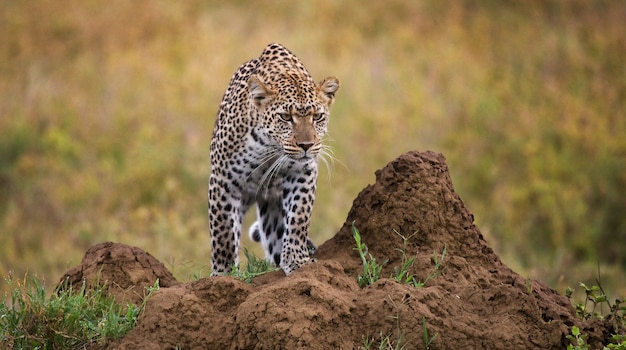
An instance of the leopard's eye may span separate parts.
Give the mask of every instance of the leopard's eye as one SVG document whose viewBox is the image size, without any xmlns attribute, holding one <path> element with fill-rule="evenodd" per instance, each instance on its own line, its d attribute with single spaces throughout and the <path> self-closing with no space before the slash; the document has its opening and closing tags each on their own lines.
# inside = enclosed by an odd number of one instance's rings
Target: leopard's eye
<svg viewBox="0 0 626 350">
<path fill-rule="evenodd" d="M 288 122 L 292 121 L 292 118 L 291 114 L 287 113 L 278 113 L 279 116 L 283 121 Z"/>
<path fill-rule="evenodd" d="M 314 121 L 318 121 L 322 119 L 324 115 L 323 113 L 317 113 L 313 115 L 313 119 Z"/>
</svg>

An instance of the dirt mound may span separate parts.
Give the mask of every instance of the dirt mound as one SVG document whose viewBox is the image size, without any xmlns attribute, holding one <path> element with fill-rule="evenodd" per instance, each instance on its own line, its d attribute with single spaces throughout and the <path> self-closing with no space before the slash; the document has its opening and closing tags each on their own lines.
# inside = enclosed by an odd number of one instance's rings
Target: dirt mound
<svg viewBox="0 0 626 350">
<path fill-rule="evenodd" d="M 156 280 L 159 279 L 159 286 L 167 288 L 179 284 L 171 272 L 159 261 L 151 255 L 139 248 L 111 242 L 106 242 L 95 245 L 88 249 L 80 264 L 67 272 L 59 281 L 60 287 L 66 283 L 79 290 L 84 280 L 87 289 L 105 285 L 109 294 L 114 296 L 118 302 L 123 304 L 129 302 L 139 305 L 142 301 L 147 287 L 153 286 Z"/>
<path fill-rule="evenodd" d="M 430 337 L 436 334 L 430 349 L 564 349 L 568 343 L 565 337 L 572 325 L 577 325 L 589 336 L 588 341 L 596 347 L 609 336 L 610 327 L 599 322 L 585 322 L 577 318 L 569 300 L 539 281 L 527 281 L 508 268 L 488 246 L 473 221 L 473 216 L 453 189 L 444 157 L 440 154 L 411 152 L 401 156 L 376 173 L 376 183 L 365 188 L 355 200 L 345 224 L 335 237 L 319 247 L 316 255 L 318 262 L 304 267 L 287 277 L 279 271 L 256 278 L 252 285 L 229 277 L 214 277 L 183 284 L 162 277 L 171 275 L 148 255 L 135 248 L 110 244 L 89 249 L 82 265 L 71 271 L 81 271 L 70 279 L 76 282 L 99 270 L 93 266 L 113 266 L 106 279 L 125 290 L 132 285 L 152 285 L 156 277 L 160 278 L 162 288 L 150 299 L 137 327 L 121 340 L 107 345 L 108 349 L 207 349 L 351 349 L 361 347 L 366 339 L 379 341 L 388 336 L 394 345 L 399 339 L 409 349 L 424 349 L 424 328 Z M 433 254 L 441 255 L 446 250 L 442 274 L 430 280 L 421 288 L 401 284 L 387 278 L 361 289 L 357 284 L 357 276 L 363 268 L 354 246 L 351 229 L 353 221 L 373 256 L 380 262 L 389 259 L 381 274 L 388 277 L 402 261 L 403 238 L 399 235 L 411 236 L 406 245 L 406 254 L 417 257 L 411 270 L 422 282 L 433 270 Z M 125 253 L 117 261 L 116 252 L 130 249 L 132 254 Z M 93 261 L 105 261 L 99 265 Z"/>
</svg>

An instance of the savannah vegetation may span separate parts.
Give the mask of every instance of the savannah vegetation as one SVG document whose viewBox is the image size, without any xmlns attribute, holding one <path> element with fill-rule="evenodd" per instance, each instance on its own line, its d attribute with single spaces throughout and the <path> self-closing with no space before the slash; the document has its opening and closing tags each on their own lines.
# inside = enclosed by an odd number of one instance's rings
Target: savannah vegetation
<svg viewBox="0 0 626 350">
<path fill-rule="evenodd" d="M 136 325 L 138 318 L 145 308 L 146 302 L 158 288 L 158 282 L 145 290 L 143 302 L 139 305 L 130 304 L 121 305 L 111 296 L 107 296 L 103 288 L 87 289 L 84 282 L 81 286 L 70 286 L 66 283 L 61 283 L 50 297 L 45 287 L 37 278 L 27 275 L 19 279 L 8 276 L 4 279 L 11 289 L 10 298 L 0 301 L 0 345 L 4 349 L 73 349 L 84 348 L 91 344 L 104 344 L 108 341 L 121 338 Z"/>
<path fill-rule="evenodd" d="M 73 1 L 63 4 L 50 0 L 1 2 L 0 6 L 0 276 L 36 276 L 46 286 L 53 287 L 65 270 L 77 264 L 88 247 L 102 241 L 116 241 L 143 248 L 165 263 L 180 281 L 209 275 L 209 237 L 206 213 L 210 137 L 218 104 L 231 76 L 240 64 L 259 55 L 268 42 L 281 42 L 298 55 L 316 79 L 335 74 L 343 82 L 332 110 L 328 144 L 334 148 L 334 168 L 321 170 L 310 237 L 319 246 L 340 228 L 357 193 L 374 179 L 374 172 L 405 151 L 430 149 L 446 155 L 455 186 L 491 246 L 509 266 L 522 275 L 544 280 L 560 292 L 581 282 L 591 286 L 599 275 L 608 294 L 626 295 L 626 40 L 626 3 L 618 1 L 409 1 L 361 2 L 346 0 L 249 2 L 245 1 Z M 243 245 L 259 257 L 263 251 L 246 240 Z M 12 287 L 2 278 L 0 296 Z"/>
</svg>

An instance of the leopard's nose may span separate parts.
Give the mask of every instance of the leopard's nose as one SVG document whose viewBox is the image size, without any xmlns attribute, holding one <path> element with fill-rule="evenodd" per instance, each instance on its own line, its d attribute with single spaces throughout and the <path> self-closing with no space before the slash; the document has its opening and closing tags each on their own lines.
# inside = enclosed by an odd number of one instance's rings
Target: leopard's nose
<svg viewBox="0 0 626 350">
<path fill-rule="evenodd" d="M 306 151 L 311 148 L 314 144 L 313 142 L 303 142 L 296 144 L 305 151 Z"/>
</svg>

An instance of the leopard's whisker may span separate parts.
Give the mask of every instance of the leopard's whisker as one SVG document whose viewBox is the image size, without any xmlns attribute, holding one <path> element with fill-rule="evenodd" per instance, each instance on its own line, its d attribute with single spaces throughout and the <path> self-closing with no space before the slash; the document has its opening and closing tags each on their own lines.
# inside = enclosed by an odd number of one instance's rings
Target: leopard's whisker
<svg viewBox="0 0 626 350">
<path fill-rule="evenodd" d="M 260 162 L 250 173 L 246 178 L 246 181 L 248 181 L 252 175 L 256 173 L 258 170 L 262 169 L 265 164 L 272 160 L 278 159 L 275 157 L 278 156 L 280 157 L 281 152 L 278 150 L 272 148 L 268 151 L 261 154 L 259 158 Z"/>
<path fill-rule="evenodd" d="M 260 191 L 275 167 L 276 167 L 282 155 L 278 155 L 278 157 L 274 157 L 274 154 L 273 156 L 264 161 L 263 165 L 271 160 L 271 163 L 265 169 L 259 180 L 259 181 L 257 185 L 257 197 Z M 259 166 L 255 171 L 261 168 L 261 166 Z M 266 187 L 266 192 L 267 190 L 267 185 Z"/>
<path fill-rule="evenodd" d="M 327 175 L 328 181 L 330 181 L 334 168 L 334 162 L 335 158 L 332 154 L 328 152 L 323 148 L 322 147 L 319 154 L 319 158 L 321 161 L 325 166 L 327 170 Z"/>
<path fill-rule="evenodd" d="M 282 167 L 286 160 L 288 160 L 288 156 L 281 154 L 268 168 L 264 173 L 259 181 L 257 191 L 257 195 L 262 188 L 265 187 L 264 194 L 268 195 L 269 188 L 273 178 L 278 172 Z"/>
<path fill-rule="evenodd" d="M 280 155 L 278 158 L 274 159 L 272 163 L 269 166 L 264 172 L 261 177 L 257 186 L 257 197 L 259 193 L 265 186 L 265 188 L 263 191 L 264 194 L 267 194 L 269 187 L 269 183 L 271 179 L 271 175 L 274 171 L 280 161 L 281 157 Z"/>
<path fill-rule="evenodd" d="M 322 147 L 320 151 L 320 157 L 321 159 L 324 163 L 329 171 L 329 172 L 333 170 L 334 170 L 334 162 L 338 162 L 341 165 L 346 169 L 348 169 L 346 165 L 340 160 L 335 156 L 334 150 L 331 146 L 326 144 L 322 144 Z"/>
</svg>

